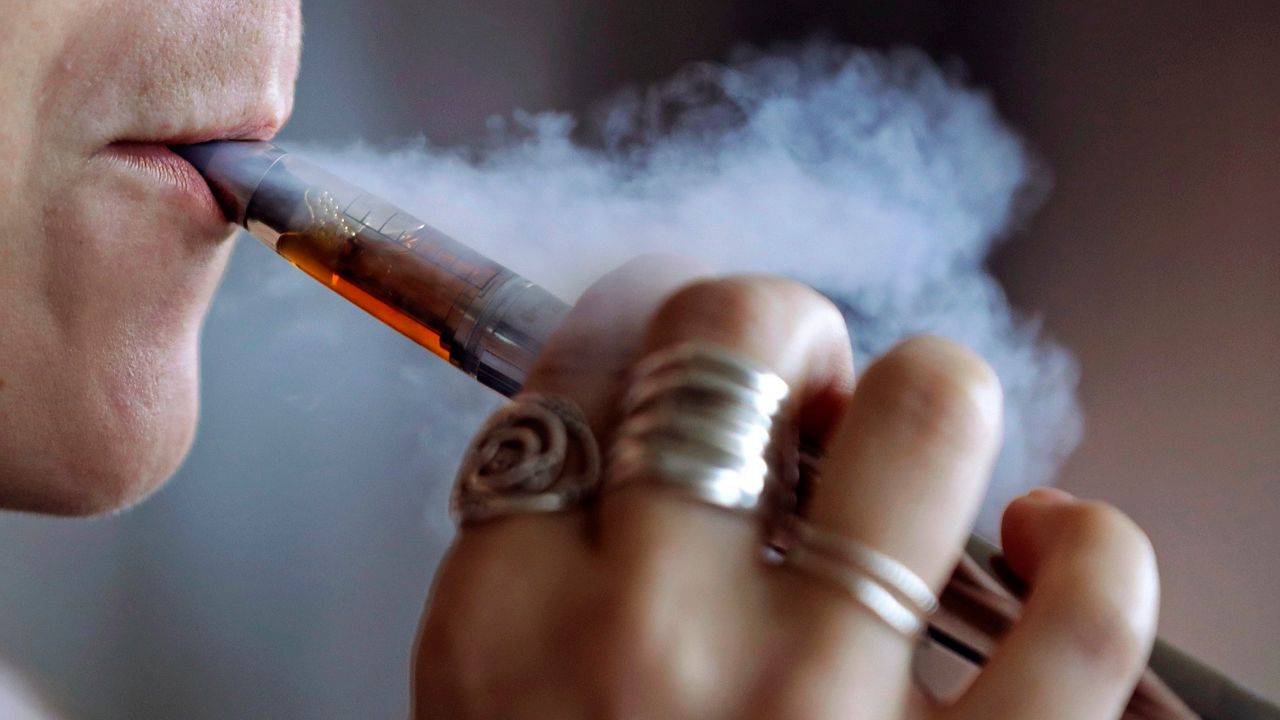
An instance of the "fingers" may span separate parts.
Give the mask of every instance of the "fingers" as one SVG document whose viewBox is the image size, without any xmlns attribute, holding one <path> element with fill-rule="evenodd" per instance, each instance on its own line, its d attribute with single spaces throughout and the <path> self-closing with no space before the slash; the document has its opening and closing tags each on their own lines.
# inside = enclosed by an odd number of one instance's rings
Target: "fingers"
<svg viewBox="0 0 1280 720">
<path fill-rule="evenodd" d="M 531 371 L 522 392 L 566 396 L 580 407 L 602 446 L 621 384 L 618 379 L 625 375 L 632 362 L 644 328 L 660 301 L 682 285 L 708 272 L 696 261 L 669 255 L 647 255 L 632 260 L 598 280 L 582 296 L 549 340 Z M 543 547 L 552 539 L 543 532 L 565 537 L 586 551 L 580 537 L 582 513 L 574 510 L 556 513 L 515 515 L 469 527 L 460 537 L 458 552 L 488 552 L 491 547 Z"/>
<path fill-rule="evenodd" d="M 809 524 L 831 535 L 854 540 L 907 566 L 937 592 L 954 565 L 979 504 L 998 445 L 1002 397 L 995 375 L 977 356 L 952 342 L 923 336 L 900 343 L 865 370 L 822 462 L 806 515 Z M 796 567 L 782 567 L 778 578 L 783 591 L 798 607 L 794 614 L 805 619 L 797 629 L 807 650 L 804 663 L 809 673 L 836 673 L 849 680 L 842 688 L 832 689 L 834 702 L 853 702 L 858 699 L 872 707 L 890 707 L 906 699 L 912 643 L 890 628 L 871 608 L 858 604 L 846 588 Z M 879 682 L 859 681 L 874 676 Z"/>
<path fill-rule="evenodd" d="M 803 434 L 821 443 L 827 439 L 844 409 L 854 382 L 851 344 L 843 316 L 833 303 L 812 288 L 777 276 L 737 276 L 691 284 L 665 302 L 648 327 L 641 354 L 694 339 L 716 344 L 751 358 L 781 376 L 791 386 L 793 410 Z"/>
<path fill-rule="evenodd" d="M 529 660 L 561 654 L 568 638 L 582 637 L 581 621 L 596 610 L 584 588 L 599 590 L 608 586 L 583 531 L 584 512 L 576 510 L 554 513 L 517 514 L 468 526 L 459 535 L 437 573 L 419 635 L 414 675 L 418 697 L 432 697 L 436 713 L 449 717 L 466 715 L 511 716 L 509 712 L 450 707 L 447 700 L 468 697 L 501 707 L 514 688 L 528 684 L 546 670 Z M 524 391 L 568 396 L 581 407 L 601 443 L 620 383 L 616 380 L 627 372 L 649 318 L 665 295 L 706 271 L 694 262 L 666 256 L 646 256 L 625 264 L 588 289 L 547 344 L 530 375 Z M 458 678 L 479 684 L 475 687 L 459 687 Z M 537 713 L 526 705 L 524 714 Z"/>
<path fill-rule="evenodd" d="M 1105 504 L 1078 501 L 1058 491 L 1035 491 L 1013 502 L 1005 513 L 1002 530 L 1005 555 L 1012 568 L 1030 583 L 1031 592 L 1022 617 L 970 689 L 947 714 L 960 719 L 999 718 L 1049 720 L 1080 720 L 1119 717 L 1146 661 L 1154 637 L 1158 605 L 1158 579 L 1153 551 L 1145 535 L 1125 515 Z"/>
<path fill-rule="evenodd" d="M 639 356 L 689 341 L 712 343 L 740 354 L 780 375 L 791 386 L 790 412 L 804 433 L 820 441 L 829 435 L 844 407 L 853 379 L 851 347 L 842 315 L 826 298 L 806 286 L 777 277 L 742 276 L 692 283 L 669 298 L 655 314 L 645 334 Z M 687 563 L 692 573 L 755 563 L 759 538 L 757 525 L 737 514 L 719 511 L 656 485 L 626 485 L 606 493 L 600 507 L 606 546 L 659 558 L 664 554 L 649 552 L 660 545 L 680 548 L 701 560 Z"/>
<path fill-rule="evenodd" d="M 580 298 L 539 356 L 522 392 L 562 395 L 574 401 L 583 412 L 603 450 L 623 386 L 622 382 L 635 358 L 645 327 L 663 299 L 680 287 L 710 272 L 696 261 L 670 255 L 647 255 L 633 259 L 598 280 Z M 572 511 L 565 513 L 506 518 L 507 522 L 494 524 L 493 534 L 503 536 L 503 544 L 522 544 L 539 538 L 527 535 L 528 531 L 559 525 L 558 532 L 571 534 L 573 541 L 578 542 L 579 522 L 568 524 L 565 520 L 581 521 L 581 513 Z"/>
<path fill-rule="evenodd" d="M 999 444 L 1002 400 L 999 384 L 992 370 L 976 355 L 955 343 L 934 337 L 919 337 L 904 341 L 869 367 L 859 382 L 848 411 L 820 469 L 820 480 L 808 515 L 812 524 L 857 540 L 906 564 L 937 591 L 953 568 L 980 503 Z"/>
</svg>

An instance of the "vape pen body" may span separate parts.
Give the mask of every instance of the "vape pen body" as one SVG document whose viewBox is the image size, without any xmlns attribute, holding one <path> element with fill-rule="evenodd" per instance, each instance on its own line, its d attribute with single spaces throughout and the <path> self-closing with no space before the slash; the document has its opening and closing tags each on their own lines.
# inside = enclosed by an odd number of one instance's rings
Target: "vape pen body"
<svg viewBox="0 0 1280 720">
<path fill-rule="evenodd" d="M 203 173 L 227 216 L 318 281 L 491 388 L 509 397 L 519 390 L 542 345 L 568 312 L 568 306 L 545 290 L 388 203 L 269 143 L 221 141 L 173 148 Z"/>
</svg>

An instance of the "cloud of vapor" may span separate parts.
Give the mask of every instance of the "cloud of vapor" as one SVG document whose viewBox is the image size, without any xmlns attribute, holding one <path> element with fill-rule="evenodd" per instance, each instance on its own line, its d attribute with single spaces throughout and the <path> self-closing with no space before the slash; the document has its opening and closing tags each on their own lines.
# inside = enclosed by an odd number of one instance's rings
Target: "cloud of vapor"
<svg viewBox="0 0 1280 720">
<path fill-rule="evenodd" d="M 1050 482 L 1059 462 L 1078 442 L 1081 426 L 1074 394 L 1078 370 L 1068 352 L 1042 336 L 1036 322 L 1016 314 L 982 264 L 990 251 L 1025 215 L 1045 185 L 1021 140 L 1002 123 L 989 99 L 914 50 L 874 53 L 820 42 L 771 53 L 744 51 L 726 65 L 695 64 L 659 86 L 621 93 L 582 122 L 563 114 L 517 114 L 492 122 L 492 140 L 478 148 L 441 148 L 422 141 L 390 151 L 359 145 L 336 151 L 306 149 L 312 158 L 570 300 L 597 276 L 640 252 L 667 250 L 697 257 L 724 271 L 764 271 L 792 276 L 824 290 L 845 309 L 861 365 L 906 335 L 927 332 L 948 336 L 977 350 L 996 368 L 1006 391 L 1006 437 L 979 528 L 991 533 L 1003 503 L 1026 486 Z"/>
</svg>

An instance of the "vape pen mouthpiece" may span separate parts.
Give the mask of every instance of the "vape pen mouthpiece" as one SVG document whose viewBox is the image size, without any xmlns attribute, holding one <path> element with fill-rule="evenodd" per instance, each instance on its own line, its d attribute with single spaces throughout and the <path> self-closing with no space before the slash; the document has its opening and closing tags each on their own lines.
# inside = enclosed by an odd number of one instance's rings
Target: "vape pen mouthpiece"
<svg viewBox="0 0 1280 720">
<path fill-rule="evenodd" d="M 278 160 L 287 154 L 282 150 L 266 142 L 213 141 L 199 144 L 172 146 L 172 150 L 192 164 L 205 178 L 217 200 L 230 221 L 242 226 L 246 225 L 246 215 L 249 202 L 272 166 Z"/>
</svg>

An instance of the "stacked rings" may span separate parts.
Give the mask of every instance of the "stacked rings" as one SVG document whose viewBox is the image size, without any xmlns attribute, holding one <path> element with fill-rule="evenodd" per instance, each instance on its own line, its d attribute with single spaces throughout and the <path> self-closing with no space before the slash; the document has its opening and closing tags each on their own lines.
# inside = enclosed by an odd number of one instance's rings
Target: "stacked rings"
<svg viewBox="0 0 1280 720">
<path fill-rule="evenodd" d="M 765 533 L 766 558 L 838 588 L 895 631 L 912 638 L 922 630 L 939 603 L 926 583 L 902 563 L 856 540 L 818 528 L 804 519 L 818 470 L 820 450 L 801 451 L 796 425 L 783 415 L 790 388 L 782 378 L 737 353 L 705 343 L 691 342 L 655 351 L 635 365 L 603 478 L 598 447 L 582 410 L 567 397 L 524 394 L 497 412 L 485 423 L 467 451 L 454 488 L 452 512 L 461 525 L 516 514 L 564 512 L 589 502 L 596 493 L 638 484 L 668 488 L 690 499 L 719 508 L 756 515 Z"/>
<path fill-rule="evenodd" d="M 939 602 L 927 584 L 915 573 L 900 562 L 851 538 L 831 533 L 797 517 L 790 528 L 791 544 L 786 550 L 785 563 L 791 567 L 842 589 L 853 599 L 894 630 L 906 636 L 914 636 L 923 630 L 929 617 L 938 610 Z"/>
<path fill-rule="evenodd" d="M 790 464 L 778 460 L 790 445 L 780 439 L 778 417 L 789 391 L 785 380 L 736 353 L 703 343 L 687 343 L 660 350 L 641 360 L 634 368 L 630 388 L 623 401 L 623 413 L 609 458 L 606 491 L 637 483 L 659 484 L 706 504 L 731 510 L 755 511 L 769 486 L 795 484 L 783 475 Z"/>
</svg>

